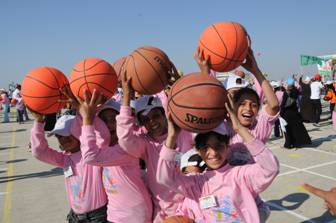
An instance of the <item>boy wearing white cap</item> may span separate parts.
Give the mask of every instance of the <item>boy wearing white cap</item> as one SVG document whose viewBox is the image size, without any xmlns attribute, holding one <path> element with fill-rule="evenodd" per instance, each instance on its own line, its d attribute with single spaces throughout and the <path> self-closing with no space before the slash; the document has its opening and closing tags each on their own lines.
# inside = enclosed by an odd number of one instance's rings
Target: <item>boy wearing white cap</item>
<svg viewBox="0 0 336 223">
<path fill-rule="evenodd" d="M 107 200 L 102 181 L 102 167 L 87 165 L 82 158 L 80 150 L 80 142 L 71 132 L 72 125 L 74 124 L 75 116 L 65 115 L 58 119 L 54 128 L 48 135 L 55 135 L 59 143 L 62 152 L 59 152 L 49 147 L 45 137 L 44 126 L 44 119 L 42 115 L 32 112 L 35 118 L 35 122 L 31 131 L 31 139 L 32 155 L 41 161 L 64 169 L 65 184 L 67 195 L 71 210 L 67 218 L 69 223 L 89 222 L 100 223 L 106 223 L 106 206 Z"/>
</svg>

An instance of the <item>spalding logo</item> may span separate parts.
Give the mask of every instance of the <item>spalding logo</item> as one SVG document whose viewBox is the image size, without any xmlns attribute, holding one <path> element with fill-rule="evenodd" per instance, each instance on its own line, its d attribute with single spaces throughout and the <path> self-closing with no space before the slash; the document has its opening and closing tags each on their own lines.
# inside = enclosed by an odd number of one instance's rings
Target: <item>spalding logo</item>
<svg viewBox="0 0 336 223">
<path fill-rule="evenodd" d="M 205 125 L 216 123 L 224 118 L 215 117 L 213 118 L 208 118 L 200 117 L 193 115 L 189 113 L 186 113 L 186 116 L 185 121 L 190 123 L 197 124 L 207 124 Z"/>
</svg>

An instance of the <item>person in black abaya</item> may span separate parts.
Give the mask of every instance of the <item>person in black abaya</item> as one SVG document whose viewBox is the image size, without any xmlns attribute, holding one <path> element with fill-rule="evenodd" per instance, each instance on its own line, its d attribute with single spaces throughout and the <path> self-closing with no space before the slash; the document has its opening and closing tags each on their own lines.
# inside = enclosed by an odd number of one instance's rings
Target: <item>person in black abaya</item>
<svg viewBox="0 0 336 223">
<path fill-rule="evenodd" d="M 286 130 L 285 135 L 285 142 L 284 147 L 290 149 L 296 147 L 301 147 L 305 145 L 311 144 L 311 140 L 305 127 L 302 121 L 303 121 L 302 117 L 298 111 L 297 100 L 299 96 L 299 92 L 294 86 L 294 79 L 291 78 L 287 80 L 287 88 L 283 96 L 283 100 L 281 104 L 281 111 L 280 116 L 288 123 L 285 127 Z"/>
<path fill-rule="evenodd" d="M 299 83 L 301 87 L 301 92 L 300 109 L 300 113 L 302 117 L 303 121 L 309 123 L 313 121 L 313 110 L 311 101 L 310 96 L 311 96 L 310 79 L 309 77 L 306 77 L 304 81 L 302 81 L 302 75 L 299 80 Z"/>
</svg>

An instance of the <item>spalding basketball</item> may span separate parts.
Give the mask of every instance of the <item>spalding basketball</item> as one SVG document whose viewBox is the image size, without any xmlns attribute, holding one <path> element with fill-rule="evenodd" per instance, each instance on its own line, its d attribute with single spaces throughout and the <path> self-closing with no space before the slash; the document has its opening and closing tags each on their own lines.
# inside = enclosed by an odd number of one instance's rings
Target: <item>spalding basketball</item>
<svg viewBox="0 0 336 223">
<path fill-rule="evenodd" d="M 150 95 L 155 94 L 163 90 L 168 84 L 170 77 L 169 71 L 172 69 L 172 65 L 167 55 L 161 50 L 157 48 L 149 46 L 137 48 L 132 54 L 128 56 L 125 66 L 126 71 L 128 76 L 132 78 L 131 83 L 133 89 L 141 94 Z"/>
<path fill-rule="evenodd" d="M 165 223 L 195 223 L 195 221 L 185 216 L 172 216 L 167 218 L 162 222 Z"/>
<path fill-rule="evenodd" d="M 61 102 L 58 100 L 64 100 L 67 98 L 61 93 L 60 88 L 62 88 L 69 83 L 65 75 L 60 71 L 55 68 L 49 67 L 40 67 L 30 71 L 23 80 L 21 88 L 21 95 L 25 104 L 32 110 L 42 114 L 49 114 L 56 113 L 65 106 L 65 102 Z"/>
<path fill-rule="evenodd" d="M 117 76 L 114 69 L 109 63 L 104 60 L 97 58 L 88 58 L 81 61 L 75 65 L 71 73 L 69 83 L 70 81 L 70 88 L 74 95 L 79 97 L 83 99 L 83 93 L 85 89 L 92 95 L 94 88 L 108 98 L 111 98 L 114 94 L 116 90 L 117 84 Z"/>
<path fill-rule="evenodd" d="M 192 73 L 181 78 L 173 85 L 169 94 L 168 103 L 168 108 L 171 113 L 173 121 L 181 128 L 188 131 L 200 133 L 209 131 L 218 126 L 226 117 L 226 112 L 225 103 L 228 101 L 227 96 L 227 92 L 221 83 L 214 77 L 198 73 Z"/>
<path fill-rule="evenodd" d="M 122 57 L 120 58 L 113 63 L 112 65 L 115 71 L 118 78 L 118 82 L 120 80 L 121 76 L 122 68 L 126 61 L 127 57 Z"/>
<path fill-rule="evenodd" d="M 202 52 L 203 50 L 204 58 L 210 57 L 209 64 L 212 69 L 219 72 L 225 72 L 230 71 L 236 68 L 242 64 L 246 57 L 248 52 L 249 44 L 248 36 L 245 29 L 241 24 L 234 22 L 218 22 L 206 28 L 201 35 L 198 45 Z"/>
</svg>

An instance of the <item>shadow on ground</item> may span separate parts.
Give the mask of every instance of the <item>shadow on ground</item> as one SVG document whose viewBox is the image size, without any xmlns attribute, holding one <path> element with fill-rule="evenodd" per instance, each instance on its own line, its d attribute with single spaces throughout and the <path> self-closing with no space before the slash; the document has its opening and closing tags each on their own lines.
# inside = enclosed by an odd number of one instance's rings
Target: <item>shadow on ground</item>
<svg viewBox="0 0 336 223">
<path fill-rule="evenodd" d="M 266 202 L 269 206 L 271 211 L 282 211 L 286 209 L 287 210 L 294 210 L 300 207 L 309 197 L 309 195 L 305 193 L 294 193 L 286 196 L 281 199 L 277 200 L 270 200 Z"/>
<path fill-rule="evenodd" d="M 10 176 L 0 177 L 0 184 L 12 181 L 21 180 L 29 178 L 41 178 L 52 177 L 56 176 L 63 175 L 63 169 L 61 168 L 54 168 L 48 171 L 44 171 L 35 173 L 24 174 L 20 175 L 16 175 Z"/>
<path fill-rule="evenodd" d="M 0 131 L 0 133 L 7 133 L 18 132 L 22 132 L 28 130 L 26 129 L 16 129 L 15 131 L 9 130 L 11 131 Z"/>
<path fill-rule="evenodd" d="M 0 151 L 4 150 L 15 149 L 13 148 L 18 148 L 18 146 L 10 146 L 6 147 L 0 147 Z"/>
<path fill-rule="evenodd" d="M 12 160 L 6 161 L 7 164 L 12 163 L 22 162 L 28 160 L 26 159 L 14 159 L 16 160 Z"/>
</svg>

